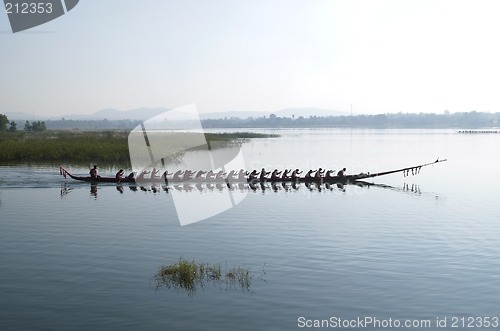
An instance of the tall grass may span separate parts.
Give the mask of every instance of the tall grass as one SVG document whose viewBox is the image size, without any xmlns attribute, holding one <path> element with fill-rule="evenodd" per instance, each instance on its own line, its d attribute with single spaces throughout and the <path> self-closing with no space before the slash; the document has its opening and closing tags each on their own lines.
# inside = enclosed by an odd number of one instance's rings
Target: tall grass
<svg viewBox="0 0 500 331">
<path fill-rule="evenodd" d="M 128 163 L 127 132 L 79 132 L 57 131 L 51 131 L 49 132 L 33 132 L 29 133 L 23 132 L 4 134 L 0 135 L 0 162 L 4 163 L 9 162 L 80 162 L 87 164 L 89 162 L 100 162 L 104 163 L 113 162 Z"/>
<path fill-rule="evenodd" d="M 227 290 L 232 289 L 239 289 L 245 292 L 250 291 L 253 276 L 248 268 L 236 267 L 223 269 L 220 264 L 197 263 L 194 261 L 189 261 L 181 257 L 178 262 L 168 265 L 160 267 L 154 278 L 156 283 L 157 290 L 162 287 L 187 290 L 188 295 L 192 295 L 196 292 L 198 288 L 204 288 L 210 285 L 217 285 Z"/>
<path fill-rule="evenodd" d="M 130 167 L 128 144 L 129 131 L 69 131 L 55 130 L 40 132 L 28 132 L 0 133 L 0 163 L 19 163 L 23 162 L 44 163 L 80 163 L 86 165 L 90 162 L 105 164 L 112 163 Z M 228 144 L 238 143 L 247 138 L 258 138 L 276 136 L 251 133 L 236 133 L 224 134 L 211 133 L 204 135 L 207 141 L 224 142 Z M 222 146 L 219 142 L 218 146 Z"/>
</svg>

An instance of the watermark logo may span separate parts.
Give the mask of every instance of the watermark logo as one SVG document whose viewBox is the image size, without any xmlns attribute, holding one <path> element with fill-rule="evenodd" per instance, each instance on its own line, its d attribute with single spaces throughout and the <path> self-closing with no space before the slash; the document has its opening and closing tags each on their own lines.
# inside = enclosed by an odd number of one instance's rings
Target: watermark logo
<svg viewBox="0 0 500 331">
<path fill-rule="evenodd" d="M 245 163 L 239 145 L 229 144 L 225 141 L 208 141 L 203 130 L 196 106 L 192 104 L 170 110 L 144 121 L 130 132 L 128 139 L 129 152 L 133 171 L 136 175 L 136 182 L 140 184 L 147 184 L 153 182 L 162 182 L 174 185 L 185 185 L 198 184 L 204 182 L 212 186 L 220 194 L 188 194 L 179 190 L 171 190 L 174 204 L 181 226 L 191 224 L 219 214 L 232 208 L 244 199 L 248 192 L 244 190 L 232 189 L 233 185 L 237 184 L 239 180 L 226 175 L 232 170 L 244 171 Z"/>
<path fill-rule="evenodd" d="M 12 31 L 14 33 L 26 30 L 43 24 L 53 20 L 63 15 L 73 9 L 78 4 L 79 0 L 55 0 L 37 1 L 15 0 L 4 0 L 5 11 L 8 16 Z"/>
</svg>

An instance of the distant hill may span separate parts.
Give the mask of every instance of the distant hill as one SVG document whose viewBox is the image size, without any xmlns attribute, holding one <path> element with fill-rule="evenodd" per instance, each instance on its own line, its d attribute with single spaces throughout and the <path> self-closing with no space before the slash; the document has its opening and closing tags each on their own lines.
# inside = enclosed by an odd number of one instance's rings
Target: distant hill
<svg viewBox="0 0 500 331">
<path fill-rule="evenodd" d="M 4 113 L 11 120 L 58 120 L 62 118 L 66 120 L 102 120 L 106 119 L 110 121 L 125 120 L 137 121 L 142 120 L 146 120 L 169 110 L 170 109 L 161 107 L 151 108 L 144 107 L 130 110 L 121 110 L 110 108 L 100 110 L 92 114 L 80 115 L 48 116 L 42 116 L 19 112 Z M 294 116 L 297 118 L 301 116 L 307 118 L 311 116 L 333 116 L 350 115 L 347 113 L 333 110 L 316 108 L 308 107 L 310 108 L 289 108 L 272 112 L 246 111 L 235 111 L 204 113 L 200 113 L 200 119 L 213 119 L 236 118 L 246 119 L 252 117 L 254 118 L 267 117 L 273 113 L 280 117 L 290 117 Z M 188 119 L 181 116 L 175 119 L 182 120 Z"/>
<path fill-rule="evenodd" d="M 40 117 L 30 114 L 22 112 L 8 112 L 4 113 L 0 111 L 0 113 L 4 114 L 8 119 L 12 121 L 12 120 L 16 121 L 23 120 L 23 121 L 28 120 L 38 120 L 41 118 Z"/>
<path fill-rule="evenodd" d="M 272 113 L 268 112 L 250 111 L 249 111 L 226 111 L 228 112 L 224 112 L 204 113 L 200 114 L 200 119 L 215 119 L 232 118 L 237 117 L 235 118 L 240 118 L 244 119 L 252 117 L 255 118 L 266 116 L 268 116 Z"/>
<path fill-rule="evenodd" d="M 440 128 L 466 129 L 493 128 L 498 129 L 500 125 L 500 112 L 496 113 L 478 112 L 474 111 L 461 113 L 446 113 L 442 114 L 430 113 L 400 113 L 371 115 L 337 116 L 332 115 L 341 113 L 324 110 L 301 108 L 294 108 L 276 112 L 274 117 L 270 113 L 240 112 L 230 112 L 206 114 L 201 115 L 202 128 L 314 128 L 318 127 L 345 128 Z M 63 118 L 59 117 L 55 119 L 39 118 L 35 117 L 36 121 L 45 121 L 46 127 L 50 129 L 70 129 L 93 130 L 124 129 L 129 130 L 140 124 L 140 119 L 148 119 L 167 110 L 160 108 L 143 108 L 129 111 L 122 111 L 110 109 L 104 110 L 92 115 L 76 117 L 80 119 Z M 8 118 L 17 122 L 18 128 L 22 128 L 24 120 L 33 121 L 33 115 L 18 113 L 8 113 Z M 176 126 L 184 121 L 177 121 L 186 115 L 173 112 L 167 115 L 169 125 Z M 159 124 L 166 123 L 159 120 Z"/>
<path fill-rule="evenodd" d="M 3 113 L 11 120 L 60 120 L 62 117 L 66 120 L 80 120 L 84 121 L 93 120 L 102 120 L 106 119 L 110 121 L 121 120 L 126 120 L 126 119 L 134 121 L 141 120 L 145 120 L 169 110 L 166 108 L 148 108 L 147 107 L 129 110 L 103 109 L 92 114 L 78 115 L 46 116 L 35 115 L 22 112 L 15 112 Z"/>
<path fill-rule="evenodd" d="M 121 120 L 125 119 L 132 120 L 145 120 L 170 110 L 166 108 L 139 108 L 125 111 L 114 109 L 104 109 L 90 115 L 74 117 L 76 116 L 71 116 L 65 117 L 72 119 L 87 119 L 98 120 L 102 119 L 115 120 Z M 226 112 L 206 113 L 199 113 L 200 119 L 219 119 L 237 117 L 242 118 L 267 116 L 271 113 L 246 111 L 230 111 Z M 182 120 L 189 119 L 189 117 L 183 118 L 181 114 L 177 113 L 175 119 Z"/>
<path fill-rule="evenodd" d="M 329 109 L 325 109 L 309 107 L 310 108 L 289 108 L 281 110 L 274 114 L 280 117 L 290 117 L 295 116 L 296 118 L 301 116 L 305 118 L 312 116 L 345 116 L 350 115 L 350 113 L 333 110 Z"/>
<path fill-rule="evenodd" d="M 317 108 L 310 107 L 308 108 L 288 108 L 273 112 L 244 111 L 230 111 L 226 112 L 210 113 L 200 114 L 200 119 L 216 119 L 231 118 L 235 117 L 243 119 L 250 118 L 250 117 L 257 118 L 265 116 L 267 117 L 272 114 L 281 117 L 287 117 L 291 118 L 293 116 L 298 117 L 302 116 L 306 118 L 313 116 L 334 116 L 351 115 L 348 113 L 334 110 Z"/>
<path fill-rule="evenodd" d="M 95 113 L 87 115 L 74 115 L 62 116 L 66 119 L 81 120 L 100 120 L 104 119 L 111 120 L 122 120 L 126 119 L 131 120 L 145 120 L 169 110 L 170 109 L 164 108 L 148 108 L 145 107 L 136 109 L 128 110 L 122 110 L 114 109 L 110 108 L 101 110 Z"/>
</svg>

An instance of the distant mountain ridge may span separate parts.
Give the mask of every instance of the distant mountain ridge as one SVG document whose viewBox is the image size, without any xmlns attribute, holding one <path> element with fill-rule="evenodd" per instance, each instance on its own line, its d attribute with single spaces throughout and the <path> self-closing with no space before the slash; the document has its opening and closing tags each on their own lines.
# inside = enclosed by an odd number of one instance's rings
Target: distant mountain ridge
<svg viewBox="0 0 500 331">
<path fill-rule="evenodd" d="M 0 111 L 0 113 L 1 113 L 8 117 L 9 120 L 15 120 L 13 121 L 24 120 L 38 120 L 41 118 L 33 114 L 29 114 L 24 112 L 5 112 L 5 113 Z"/>
<path fill-rule="evenodd" d="M 351 115 L 347 112 L 336 111 L 338 110 L 325 109 L 319 108 L 309 107 L 307 108 L 287 108 L 279 111 L 274 114 L 280 117 L 296 117 L 296 118 L 301 116 L 306 118 L 312 116 L 342 116 Z"/>
<path fill-rule="evenodd" d="M 15 112 L 3 113 L 11 120 L 58 120 L 62 118 L 69 120 L 124 120 L 146 120 L 169 110 L 168 108 L 156 107 L 151 108 L 145 107 L 127 110 L 121 110 L 110 108 L 100 110 L 92 114 L 84 115 L 49 116 L 45 117 L 21 112 Z M 245 119 L 250 117 L 257 118 L 267 116 L 274 114 L 280 117 L 297 117 L 324 116 L 333 116 L 350 115 L 347 113 L 334 110 L 308 107 L 302 108 L 290 108 L 284 109 L 274 112 L 246 111 L 233 111 L 206 113 L 200 113 L 200 119 L 219 119 L 235 117 Z M 177 118 L 181 120 L 185 118 Z"/>
<path fill-rule="evenodd" d="M 110 108 L 100 110 L 92 114 L 86 115 L 72 115 L 64 116 L 65 119 L 82 120 L 105 120 L 103 119 L 112 120 L 145 120 L 155 116 L 169 110 L 170 109 L 157 107 L 158 108 L 148 108 L 144 107 L 130 110 L 121 110 Z"/>
</svg>

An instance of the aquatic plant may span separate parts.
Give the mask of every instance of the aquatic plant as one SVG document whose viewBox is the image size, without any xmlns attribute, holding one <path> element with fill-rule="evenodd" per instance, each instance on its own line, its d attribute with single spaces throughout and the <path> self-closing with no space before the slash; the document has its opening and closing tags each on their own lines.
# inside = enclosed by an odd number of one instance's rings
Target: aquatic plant
<svg viewBox="0 0 500 331">
<path fill-rule="evenodd" d="M 192 295 L 196 292 L 198 288 L 204 288 L 210 285 L 215 286 L 219 286 L 227 290 L 232 289 L 239 289 L 244 292 L 249 292 L 254 275 L 251 274 L 250 269 L 238 266 L 223 270 L 220 264 L 197 263 L 193 260 L 191 262 L 181 257 L 176 263 L 160 267 L 154 278 L 157 290 L 162 287 L 177 289 L 182 289 L 187 291 L 188 295 Z"/>
</svg>

